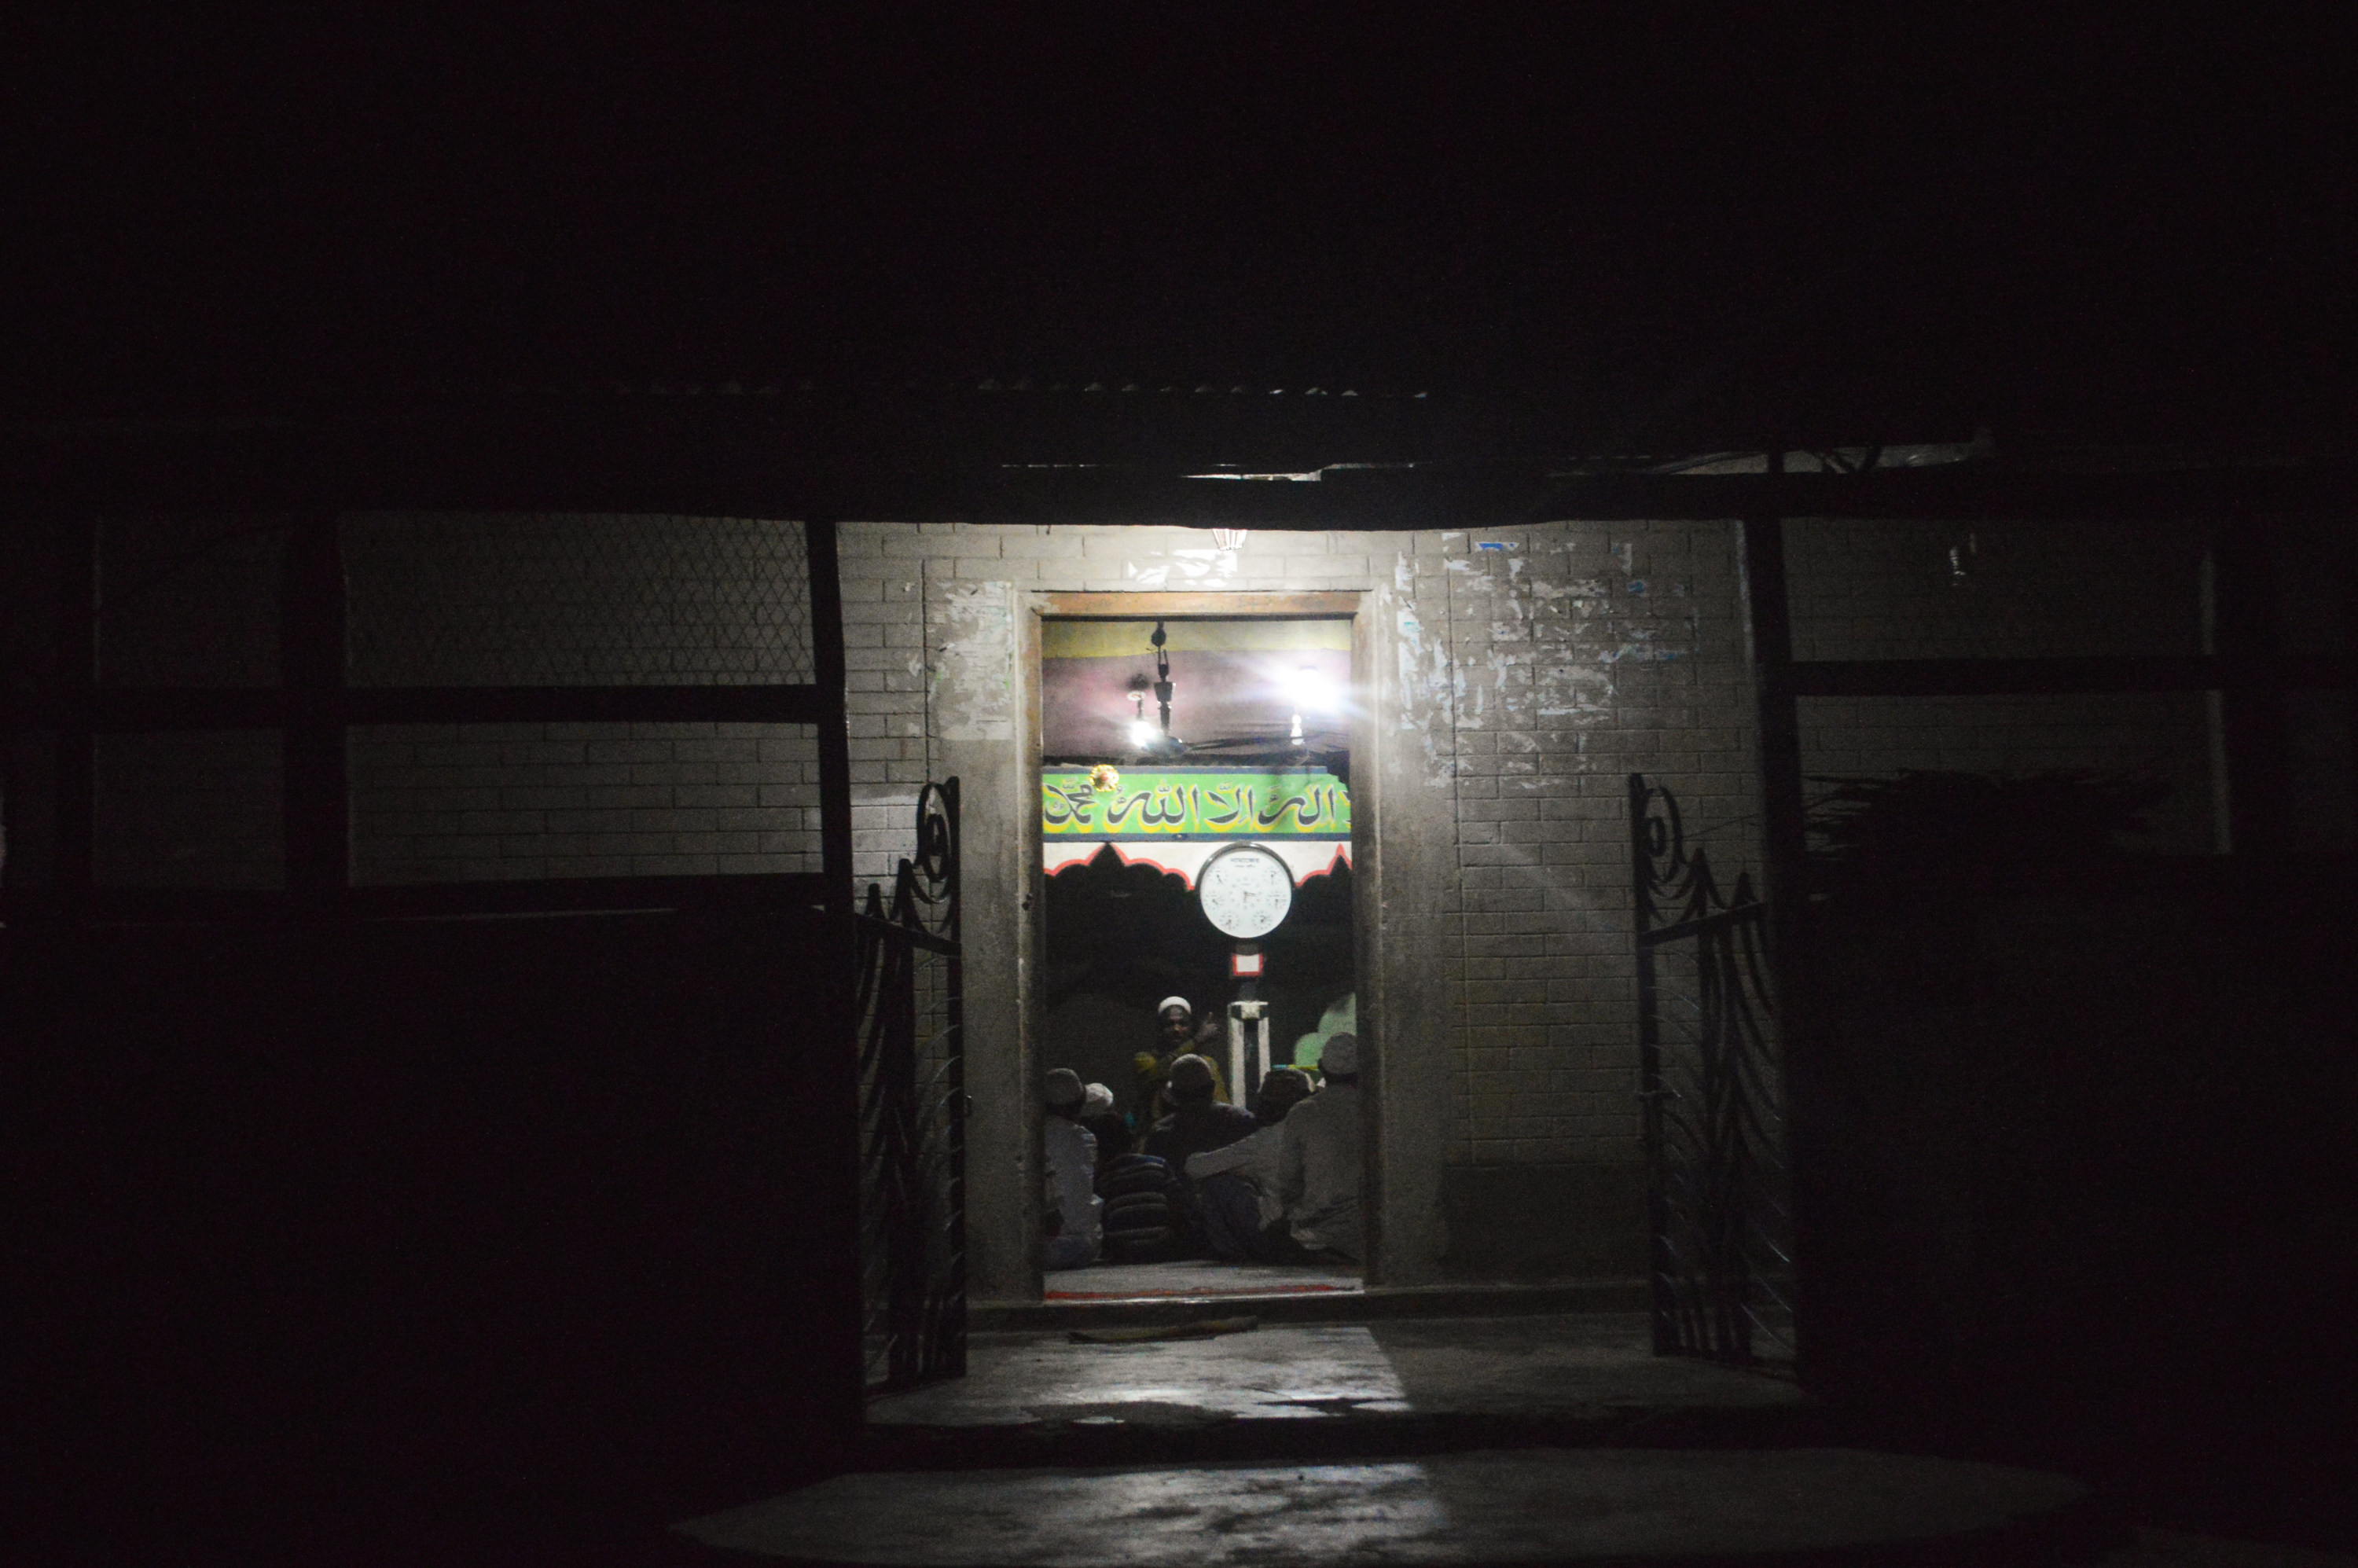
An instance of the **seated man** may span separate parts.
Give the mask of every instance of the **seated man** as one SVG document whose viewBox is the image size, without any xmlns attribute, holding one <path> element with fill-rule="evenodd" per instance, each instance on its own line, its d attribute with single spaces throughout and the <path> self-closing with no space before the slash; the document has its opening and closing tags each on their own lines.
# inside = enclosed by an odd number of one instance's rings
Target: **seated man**
<svg viewBox="0 0 2358 1568">
<path fill-rule="evenodd" d="M 1102 1219 L 1106 1256 L 1120 1261 L 1166 1261 L 1181 1238 L 1174 1221 L 1174 1201 L 1178 1180 L 1162 1161 L 1136 1152 L 1117 1157 L 1107 1165 L 1098 1184 L 1105 1206 Z"/>
<path fill-rule="evenodd" d="M 1282 1123 L 1278 1188 L 1292 1239 L 1307 1251 L 1328 1251 L 1357 1262 L 1365 1259 L 1360 1205 L 1361 1172 L 1357 1041 L 1352 1033 L 1338 1033 L 1328 1039 L 1321 1060 L 1325 1082 L 1321 1090 L 1293 1108 Z"/>
<path fill-rule="evenodd" d="M 1132 1151 L 1133 1138 L 1129 1126 L 1114 1108 L 1112 1093 L 1106 1085 L 1092 1082 L 1085 1086 L 1085 1097 L 1078 1120 L 1096 1141 L 1098 1175 L 1101 1181 L 1109 1167 L 1118 1159 Z"/>
<path fill-rule="evenodd" d="M 1170 1069 L 1178 1057 L 1217 1036 L 1217 1016 L 1208 1014 L 1200 1032 L 1190 1001 L 1176 995 L 1165 998 L 1157 1009 L 1157 1048 L 1137 1054 L 1133 1065 L 1138 1077 L 1138 1098 L 1134 1112 L 1137 1126 L 1146 1130 L 1172 1108 L 1166 1091 Z M 1217 1066 L 1206 1059 L 1213 1073 L 1215 1100 L 1228 1098 Z"/>
<path fill-rule="evenodd" d="M 1313 1093 L 1309 1076 L 1296 1067 L 1273 1067 L 1261 1084 L 1255 1105 L 1258 1130 L 1227 1147 L 1191 1155 L 1184 1172 L 1197 1191 L 1206 1240 L 1213 1257 L 1230 1261 L 1287 1261 L 1300 1255 L 1284 1226 L 1284 1211 L 1278 1195 L 1282 1123 L 1290 1110 Z"/>
<path fill-rule="evenodd" d="M 1102 1239 L 1102 1201 L 1095 1195 L 1096 1151 L 1094 1137 L 1077 1120 L 1085 1102 L 1085 1090 L 1076 1074 L 1066 1068 L 1050 1071 L 1044 1083 L 1044 1115 L 1043 1139 L 1045 1162 L 1046 1232 L 1042 1268 L 1052 1271 L 1083 1267 L 1098 1260 Z"/>
<path fill-rule="evenodd" d="M 1175 1108 L 1155 1123 L 1144 1141 L 1142 1152 L 1162 1159 L 1174 1173 L 1184 1172 L 1189 1155 L 1228 1146 L 1250 1134 L 1259 1124 L 1249 1111 L 1215 1100 L 1217 1080 L 1209 1061 L 1192 1053 L 1181 1054 L 1171 1065 L 1166 1092 Z M 1192 1195 L 1184 1195 L 1179 1206 L 1190 1246 L 1201 1245 L 1200 1222 L 1195 1218 Z"/>
</svg>

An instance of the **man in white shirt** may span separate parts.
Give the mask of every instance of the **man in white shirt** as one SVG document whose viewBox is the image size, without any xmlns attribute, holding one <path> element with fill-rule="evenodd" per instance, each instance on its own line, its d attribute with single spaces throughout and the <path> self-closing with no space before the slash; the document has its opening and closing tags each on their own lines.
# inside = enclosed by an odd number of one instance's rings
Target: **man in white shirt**
<svg viewBox="0 0 2358 1568">
<path fill-rule="evenodd" d="M 1283 1232 L 1270 1233 L 1282 1222 L 1284 1211 L 1277 1195 L 1282 1147 L 1282 1124 L 1289 1112 L 1312 1093 L 1308 1074 L 1293 1067 L 1273 1067 L 1260 1087 L 1253 1110 L 1260 1128 L 1236 1142 L 1188 1156 L 1184 1171 L 1197 1193 L 1206 1244 L 1214 1258 L 1234 1261 L 1279 1261 L 1289 1249 L 1271 1246 Z"/>
<path fill-rule="evenodd" d="M 1320 1091 L 1291 1110 L 1282 1127 L 1278 1190 L 1293 1239 L 1306 1250 L 1333 1252 L 1357 1262 L 1365 1258 L 1360 1204 L 1361 1164 L 1358 1044 L 1353 1033 L 1339 1033 L 1328 1038 L 1321 1061 L 1325 1082 Z"/>
<path fill-rule="evenodd" d="M 1102 1240 L 1102 1200 L 1095 1195 L 1096 1147 L 1094 1136 L 1076 1119 L 1082 1112 L 1086 1090 L 1076 1072 L 1058 1068 L 1047 1074 L 1044 1083 L 1044 1138 L 1047 1233 L 1042 1265 L 1046 1271 L 1079 1268 L 1098 1260 Z"/>
</svg>

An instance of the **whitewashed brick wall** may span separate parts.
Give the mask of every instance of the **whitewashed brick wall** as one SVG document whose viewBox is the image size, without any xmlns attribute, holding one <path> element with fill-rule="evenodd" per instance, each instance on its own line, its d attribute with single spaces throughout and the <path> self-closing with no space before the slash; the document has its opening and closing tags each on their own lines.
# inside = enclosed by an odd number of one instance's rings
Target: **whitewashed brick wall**
<svg viewBox="0 0 2358 1568">
<path fill-rule="evenodd" d="M 841 546 L 858 877 L 884 881 L 907 850 L 917 786 L 936 772 L 929 693 L 948 606 L 979 583 L 1069 590 L 1388 589 L 1418 627 L 1446 734 L 1434 737 L 1437 777 L 1449 795 L 1457 881 L 1438 893 L 1452 931 L 1441 961 L 1460 989 L 1453 1060 L 1453 1159 L 1470 1163 L 1626 1159 L 1635 1151 L 1624 777 L 1634 768 L 1673 788 L 1725 881 L 1758 861 L 1757 789 L 1731 529 L 1719 524 L 1560 524 L 1489 533 L 1250 532 L 1240 550 L 1219 551 L 1206 531 L 1120 526 L 849 524 Z M 353 735 L 355 874 L 362 881 L 814 870 L 817 861 L 815 741 L 802 727 L 541 725 L 374 728 Z M 1798 522 L 1790 536 L 1797 653 L 1807 658 L 2190 652 L 2199 646 L 2200 541 L 2182 527 L 2038 528 Z M 2152 847 L 2209 848 L 2208 718 L 2200 697 L 1810 700 L 1803 705 L 1804 768 L 1814 774 L 1887 773 L 1903 766 L 2023 773 L 2050 767 L 2155 768 L 2176 786 Z M 113 881 L 249 886 L 278 877 L 276 738 L 111 740 L 101 767 L 101 875 Z M 109 669 L 158 679 L 185 663 L 224 679 L 168 601 L 141 610 L 132 599 L 110 637 Z M 738 595 L 713 550 L 755 548 L 754 573 L 787 578 L 776 527 L 739 521 L 697 537 L 689 620 L 723 615 Z M 230 540 L 214 589 L 265 613 L 254 565 L 275 539 Z M 564 641 L 585 676 L 605 660 L 576 618 Z M 388 559 L 388 519 L 356 523 L 355 547 Z M 632 599 L 633 658 L 664 602 Z M 1948 550 L 1971 535 L 1966 584 L 1954 585 Z M 145 559 L 146 535 L 123 535 L 115 559 Z M 163 776 L 177 768 L 191 781 L 176 800 Z M 746 678 L 681 669 L 669 678 Z"/>
<path fill-rule="evenodd" d="M 1452 1161 L 1461 1163 L 1626 1162 L 1637 1156 L 1634 989 L 1625 775 L 1639 768 L 1677 789 L 1704 840 L 1733 873 L 1752 857 L 1754 801 L 1748 695 L 1736 616 L 1734 538 L 1725 524 L 1557 524 L 1496 533 L 1250 532 L 1239 551 L 1218 551 L 1207 531 L 1090 525 L 848 525 L 840 547 L 849 672 L 857 871 L 882 881 L 909 849 L 915 792 L 931 769 L 928 685 L 951 596 L 959 583 L 1002 581 L 1021 589 L 1107 591 L 1390 589 L 1423 630 L 1450 723 L 1442 772 L 1457 847 L 1457 882 L 1433 893 L 1449 934 L 1434 957 L 1454 983 Z"/>
<path fill-rule="evenodd" d="M 352 737 L 352 871 L 355 883 L 647 875 L 702 875 L 817 871 L 821 867 L 816 727 L 802 724 L 689 723 L 414 725 L 358 728 Z"/>
<path fill-rule="evenodd" d="M 1442 611 L 1457 685 L 1455 798 L 1464 931 L 1460 1029 L 1453 1044 L 1453 1162 L 1468 1164 L 1620 1162 L 1638 1157 L 1635 984 L 1626 778 L 1634 770 L 1676 792 L 1696 842 L 1709 850 L 1728 881 L 1753 860 L 1758 796 L 1747 680 L 1737 617 L 1733 534 L 1725 524 L 1558 524 L 1510 531 L 1418 536 L 1419 616 Z"/>
</svg>

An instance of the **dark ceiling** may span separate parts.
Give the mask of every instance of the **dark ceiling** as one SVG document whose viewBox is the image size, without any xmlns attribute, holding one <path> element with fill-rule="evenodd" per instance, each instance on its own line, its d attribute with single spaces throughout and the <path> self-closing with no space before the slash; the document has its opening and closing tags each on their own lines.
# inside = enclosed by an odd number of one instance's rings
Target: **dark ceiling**
<svg viewBox="0 0 2358 1568">
<path fill-rule="evenodd" d="M 1031 29 L 988 7 L 942 26 L 844 24 L 787 6 L 516 9 L 161 25 L 72 24 L 16 51 L 33 64 L 12 172 L 5 412 L 26 417 L 292 411 L 465 387 L 665 383 L 971 387 L 987 379 L 1414 391 L 1549 407 L 1573 447 L 1644 451 L 1789 419 L 1863 440 L 1962 439 L 1979 426 L 2095 440 L 2343 428 L 2350 421 L 2352 135 L 2341 52 L 2322 26 L 2164 36 L 2150 11 L 2017 31 L 1994 9 L 1812 9 L 1808 23 L 1730 28 L 1715 7 L 1650 6 L 1641 25 L 1604 27 L 1580 7 L 1476 27 L 1444 8 L 1422 29 L 1380 30 L 1277 6 L 1148 28 L 1133 6 Z"/>
</svg>

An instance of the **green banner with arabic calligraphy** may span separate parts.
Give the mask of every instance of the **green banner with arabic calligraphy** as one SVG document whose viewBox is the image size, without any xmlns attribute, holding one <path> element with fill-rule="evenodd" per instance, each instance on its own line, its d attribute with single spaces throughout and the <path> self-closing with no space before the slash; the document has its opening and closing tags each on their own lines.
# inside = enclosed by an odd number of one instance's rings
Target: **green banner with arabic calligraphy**
<svg viewBox="0 0 2358 1568">
<path fill-rule="evenodd" d="M 1042 778 L 1043 832 L 1049 838 L 1141 839 L 1235 838 L 1349 838 L 1350 807 L 1347 786 L 1332 773 L 1311 770 L 1278 772 L 1237 769 L 1163 767 L 1118 771 L 1112 789 L 1098 789 L 1088 768 L 1044 768 Z"/>
</svg>

